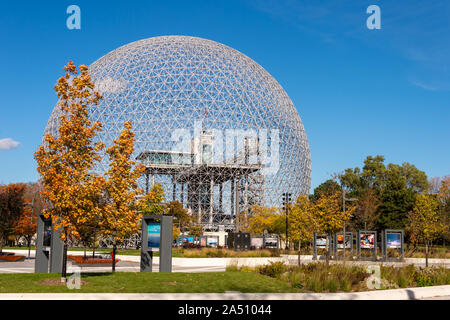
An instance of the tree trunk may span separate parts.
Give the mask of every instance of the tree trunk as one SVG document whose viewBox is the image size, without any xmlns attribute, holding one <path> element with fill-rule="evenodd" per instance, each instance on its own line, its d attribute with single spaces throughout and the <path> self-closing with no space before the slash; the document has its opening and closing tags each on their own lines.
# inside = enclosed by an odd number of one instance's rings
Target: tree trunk
<svg viewBox="0 0 450 320">
<path fill-rule="evenodd" d="M 88 259 L 87 258 L 86 245 L 85 247 L 84 245 L 84 259 Z"/>
<path fill-rule="evenodd" d="M 298 266 L 301 266 L 301 233 L 299 237 L 299 241 L 298 256 Z"/>
<path fill-rule="evenodd" d="M 30 236 L 26 238 L 28 247 L 28 259 L 30 259 L 31 249 L 31 244 L 32 236 Z"/>
<path fill-rule="evenodd" d="M 63 257 L 62 268 L 61 281 L 62 283 L 66 283 L 67 273 L 67 240 L 64 241 L 63 252 Z"/>
<path fill-rule="evenodd" d="M 116 263 L 115 262 L 116 258 L 115 260 L 116 252 L 116 243 L 114 243 L 113 246 L 112 261 L 112 272 L 115 272 Z"/>
<path fill-rule="evenodd" d="M 428 241 L 425 241 L 425 245 L 426 257 L 426 267 L 428 267 L 428 260 L 429 254 Z"/>
<path fill-rule="evenodd" d="M 327 237 L 326 240 L 326 266 L 329 267 L 330 252 L 328 251 L 330 250 L 329 241 L 328 234 L 325 236 Z"/>
</svg>

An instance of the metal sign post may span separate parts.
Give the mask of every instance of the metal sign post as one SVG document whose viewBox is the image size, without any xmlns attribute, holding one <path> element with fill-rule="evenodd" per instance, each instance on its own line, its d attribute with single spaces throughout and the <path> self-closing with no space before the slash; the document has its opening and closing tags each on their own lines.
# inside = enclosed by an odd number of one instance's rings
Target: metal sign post
<svg viewBox="0 0 450 320">
<path fill-rule="evenodd" d="M 331 243 L 331 237 L 326 235 L 320 235 L 316 233 L 314 233 L 313 236 L 313 260 L 317 260 L 318 258 L 318 249 L 325 249 L 325 251 L 327 247 L 327 243 L 328 243 L 328 247 L 329 253 L 331 250 L 332 241 Z M 322 243 L 318 244 L 317 241 L 319 237 L 323 242 L 323 239 L 325 239 L 325 243 Z"/>
<path fill-rule="evenodd" d="M 48 273 L 50 264 L 50 273 L 60 273 L 62 270 L 63 243 L 60 239 L 60 230 L 54 232 L 51 218 L 46 219 L 43 214 L 39 214 L 37 222 L 37 235 L 36 246 L 35 269 L 35 273 Z"/>
<path fill-rule="evenodd" d="M 49 226 L 51 228 L 51 220 L 44 217 L 41 213 L 38 217 L 37 226 L 36 252 L 35 261 L 35 273 L 48 273 L 49 269 L 50 245 L 50 241 Z"/>
<path fill-rule="evenodd" d="M 338 248 L 339 245 L 338 240 L 338 235 L 343 235 L 342 231 L 334 234 L 333 241 L 333 253 L 336 260 L 338 259 L 338 251 L 342 249 L 345 255 L 345 249 L 349 249 L 352 256 L 353 253 L 353 232 L 347 232 L 345 233 L 345 237 L 343 237 L 343 246 L 342 248 Z M 349 243 L 349 247 L 346 246 L 347 242 L 346 239 L 350 239 Z M 343 256 L 344 261 L 345 260 L 345 256 Z"/>
<path fill-rule="evenodd" d="M 63 254 L 64 244 L 60 237 L 61 237 L 61 230 L 59 229 L 55 232 L 52 228 L 50 243 L 51 241 L 50 256 L 50 273 L 62 273 L 63 258 Z"/>
</svg>

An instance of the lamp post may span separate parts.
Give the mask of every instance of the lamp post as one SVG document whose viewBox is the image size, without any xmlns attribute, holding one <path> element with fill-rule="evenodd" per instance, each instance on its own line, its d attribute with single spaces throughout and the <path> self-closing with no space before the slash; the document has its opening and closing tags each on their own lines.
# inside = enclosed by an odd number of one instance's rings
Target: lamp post
<svg viewBox="0 0 450 320">
<path fill-rule="evenodd" d="M 345 260 L 346 242 L 346 228 L 345 209 L 345 201 L 356 201 L 359 199 L 355 198 L 346 198 L 345 195 L 346 192 L 344 188 L 342 193 L 343 195 L 343 211 L 344 215 L 343 232 L 343 261 L 345 264 Z"/>
<path fill-rule="evenodd" d="M 282 196 L 283 207 L 283 211 L 285 211 L 285 229 L 286 227 L 285 236 L 286 236 L 285 243 L 285 249 L 288 249 L 288 206 L 291 201 L 291 193 L 284 192 Z"/>
</svg>

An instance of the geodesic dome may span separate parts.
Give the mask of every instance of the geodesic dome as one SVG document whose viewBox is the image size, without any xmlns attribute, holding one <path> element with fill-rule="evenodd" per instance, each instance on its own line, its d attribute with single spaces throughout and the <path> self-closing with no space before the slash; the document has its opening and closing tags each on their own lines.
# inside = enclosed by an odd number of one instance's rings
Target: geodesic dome
<svg viewBox="0 0 450 320">
<path fill-rule="evenodd" d="M 214 215 L 214 220 L 201 218 L 204 223 L 219 223 L 228 217 L 228 222 L 233 222 L 233 216 L 252 205 L 280 206 L 282 193 L 289 192 L 294 200 L 299 194 L 309 194 L 311 169 L 309 147 L 304 128 L 298 113 L 290 99 L 278 82 L 261 66 L 245 55 L 229 47 L 210 40 L 185 36 L 161 36 L 137 41 L 121 47 L 105 55 L 92 64 L 89 69 L 97 89 L 104 97 L 99 104 L 90 108 L 90 118 L 103 123 L 103 130 L 97 138 L 108 146 L 118 137 L 125 121 L 131 120 L 136 136 L 135 155 L 141 162 L 149 164 L 148 176 L 140 182 L 142 186 L 146 184 L 161 183 L 165 189 L 167 200 L 181 200 L 185 206 L 197 206 L 193 211 L 204 211 L 205 215 Z M 193 160 L 177 171 L 152 170 L 152 165 L 160 168 L 180 164 L 166 158 L 181 150 L 176 149 L 180 144 L 178 140 L 186 136 L 191 143 L 182 150 L 186 154 L 191 154 Z M 56 106 L 47 125 L 46 132 L 56 133 L 60 111 Z M 236 136 L 236 132 L 240 132 L 245 142 L 233 141 L 232 150 L 222 151 L 223 146 L 230 146 L 226 140 L 230 132 Z M 108 160 L 106 155 L 97 170 L 102 173 L 107 170 Z M 193 180 L 189 188 L 180 177 L 189 177 Z M 205 160 L 203 152 L 212 152 L 213 156 Z M 200 150 L 202 143 L 212 147 Z M 206 166 L 204 170 L 194 169 L 202 165 Z M 181 130 L 187 134 L 174 135 Z M 231 151 L 235 156 L 226 157 Z M 194 198 L 188 192 L 198 194 Z"/>
</svg>

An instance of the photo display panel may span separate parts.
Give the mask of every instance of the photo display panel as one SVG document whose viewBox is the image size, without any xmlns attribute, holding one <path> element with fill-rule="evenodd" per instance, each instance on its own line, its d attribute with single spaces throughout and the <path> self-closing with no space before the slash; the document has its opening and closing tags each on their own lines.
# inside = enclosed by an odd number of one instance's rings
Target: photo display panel
<svg viewBox="0 0 450 320">
<path fill-rule="evenodd" d="M 160 237 L 161 227 L 160 223 L 156 222 L 150 222 L 152 223 L 148 223 L 148 248 L 159 248 L 160 246 Z"/>
<path fill-rule="evenodd" d="M 342 249 L 344 248 L 344 238 L 343 234 L 337 234 L 337 248 Z M 351 246 L 352 236 L 348 234 L 347 234 L 345 238 L 345 248 L 347 248 L 351 249 L 353 247 Z"/>
<path fill-rule="evenodd" d="M 211 236 L 207 237 L 207 245 L 213 247 L 217 247 L 218 243 L 218 238 L 214 236 Z"/>
<path fill-rule="evenodd" d="M 396 249 L 401 248 L 401 233 L 387 233 L 386 236 L 386 244 L 387 248 L 392 248 Z"/>
<path fill-rule="evenodd" d="M 278 238 L 274 237 L 268 237 L 263 241 L 265 241 L 264 246 L 266 248 L 278 248 Z"/>
<path fill-rule="evenodd" d="M 360 240 L 359 238 L 360 244 L 360 248 L 369 249 L 373 249 L 375 245 L 375 235 L 373 234 L 360 234 Z"/>
<path fill-rule="evenodd" d="M 316 247 L 319 248 L 326 248 L 327 242 L 327 236 L 323 235 L 317 235 L 316 238 Z"/>
</svg>

